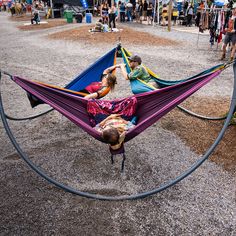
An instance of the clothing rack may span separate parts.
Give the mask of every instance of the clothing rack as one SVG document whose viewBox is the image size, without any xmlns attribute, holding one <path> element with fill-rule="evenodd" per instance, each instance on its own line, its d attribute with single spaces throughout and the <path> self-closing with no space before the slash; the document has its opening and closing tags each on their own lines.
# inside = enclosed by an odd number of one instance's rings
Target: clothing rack
<svg viewBox="0 0 236 236">
<path fill-rule="evenodd" d="M 223 12 L 221 11 L 228 12 L 233 10 L 229 8 L 205 8 L 203 9 L 202 9 L 201 13 L 205 13 L 207 9 L 208 11 L 209 9 L 209 13 L 214 12 L 214 13 L 219 12 Z M 197 46 L 198 48 L 199 41 L 200 31 L 198 31 Z M 217 48 L 215 49 L 218 49 L 218 40 L 217 43 Z M 212 44 L 211 47 L 212 49 Z"/>
</svg>

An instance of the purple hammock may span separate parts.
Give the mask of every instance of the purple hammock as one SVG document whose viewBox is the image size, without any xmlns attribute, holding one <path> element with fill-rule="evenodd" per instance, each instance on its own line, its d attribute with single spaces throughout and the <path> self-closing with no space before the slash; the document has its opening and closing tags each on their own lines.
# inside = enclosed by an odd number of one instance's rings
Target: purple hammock
<svg viewBox="0 0 236 236">
<path fill-rule="evenodd" d="M 138 118 L 138 121 L 135 127 L 127 132 L 125 142 L 129 141 L 157 121 L 163 116 L 210 81 L 221 73 L 224 68 L 220 67 L 215 70 L 205 75 L 201 75 L 197 77 L 178 84 L 157 90 L 140 94 L 133 95 L 137 100 L 137 105 L 135 114 Z M 49 87 L 43 84 L 27 80 L 19 77 L 13 76 L 12 79 L 25 90 L 46 103 L 55 109 L 96 139 L 103 142 L 103 140 L 98 131 L 93 128 L 90 122 L 90 117 L 87 111 L 88 100 L 85 99 L 75 94 L 72 94 L 60 89 Z M 123 102 L 126 98 L 121 99 L 117 99 L 113 101 L 105 101 L 112 103 L 117 102 L 115 103 Z M 110 113 L 112 115 L 112 109 Z"/>
</svg>

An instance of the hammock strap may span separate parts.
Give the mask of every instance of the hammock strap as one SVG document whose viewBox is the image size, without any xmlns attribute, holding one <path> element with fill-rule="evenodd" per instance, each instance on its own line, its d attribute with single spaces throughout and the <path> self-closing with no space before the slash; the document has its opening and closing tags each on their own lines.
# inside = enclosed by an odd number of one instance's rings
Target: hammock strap
<svg viewBox="0 0 236 236">
<path fill-rule="evenodd" d="M 114 164 L 114 160 L 113 156 L 115 155 L 111 154 L 111 164 Z"/>
<path fill-rule="evenodd" d="M 121 172 L 124 172 L 124 168 L 126 157 L 125 153 L 123 153 L 123 158 L 121 168 Z"/>
<path fill-rule="evenodd" d="M 124 172 L 124 169 L 126 157 L 125 153 L 123 153 L 122 155 L 123 159 L 122 157 L 121 170 L 121 172 Z M 112 154 L 111 157 L 111 164 L 114 164 L 114 156 L 116 155 Z"/>
</svg>

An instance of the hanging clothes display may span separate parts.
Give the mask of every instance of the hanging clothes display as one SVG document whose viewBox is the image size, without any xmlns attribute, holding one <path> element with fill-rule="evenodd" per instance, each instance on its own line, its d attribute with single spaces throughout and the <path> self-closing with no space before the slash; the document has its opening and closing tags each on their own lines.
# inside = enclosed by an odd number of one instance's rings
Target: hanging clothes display
<svg viewBox="0 0 236 236">
<path fill-rule="evenodd" d="M 223 35 L 224 33 L 225 35 L 225 28 L 227 27 L 227 23 L 232 14 L 231 10 L 227 8 L 228 9 L 218 8 L 213 8 L 211 9 L 207 9 L 199 11 L 197 15 L 197 18 L 199 22 L 199 32 L 203 33 L 205 30 L 209 30 L 210 36 L 209 43 L 210 41 L 211 46 L 213 46 L 215 42 L 219 43 L 222 41 Z"/>
</svg>

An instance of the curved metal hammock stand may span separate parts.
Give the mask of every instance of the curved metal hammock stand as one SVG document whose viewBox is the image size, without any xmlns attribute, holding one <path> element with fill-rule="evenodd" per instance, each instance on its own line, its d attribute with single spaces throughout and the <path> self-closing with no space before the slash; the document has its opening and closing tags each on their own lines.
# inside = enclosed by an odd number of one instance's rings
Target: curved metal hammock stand
<svg viewBox="0 0 236 236">
<path fill-rule="evenodd" d="M 55 109 L 52 109 L 54 108 L 50 109 L 46 111 L 36 115 L 27 117 L 18 118 L 9 116 L 10 115 L 5 114 L 6 118 L 10 120 L 18 121 L 31 120 L 37 118 L 46 114 L 49 113 Z"/>
<path fill-rule="evenodd" d="M 189 115 L 193 116 L 200 119 L 207 120 L 222 120 L 226 119 L 227 115 L 225 115 L 221 117 L 211 117 L 198 114 L 191 111 L 183 107 L 178 105 L 177 107 L 182 111 L 188 114 Z"/>
<path fill-rule="evenodd" d="M 236 107 L 236 64 L 234 64 L 234 85 L 233 96 L 232 94 L 230 109 L 224 124 L 218 136 L 212 145 L 200 159 L 188 169 L 180 175 L 174 179 L 152 190 L 139 193 L 131 195 L 119 196 L 110 196 L 94 194 L 77 190 L 69 186 L 63 184 L 52 178 L 45 173 L 33 163 L 23 151 L 20 147 L 15 138 L 8 124 L 7 118 L 4 112 L 3 101 L 2 103 L 1 89 L 0 92 L 0 112 L 3 124 L 6 131 L 12 143 L 23 160 L 37 173 L 42 177 L 51 183 L 64 190 L 71 193 L 84 197 L 100 200 L 118 201 L 119 200 L 131 200 L 143 198 L 160 192 L 176 184 L 185 178 L 192 173 L 205 161 L 206 161 L 222 139 L 225 132 L 230 122 L 232 116 Z M 0 84 L 1 82 L 1 71 L 0 73 Z"/>
</svg>

